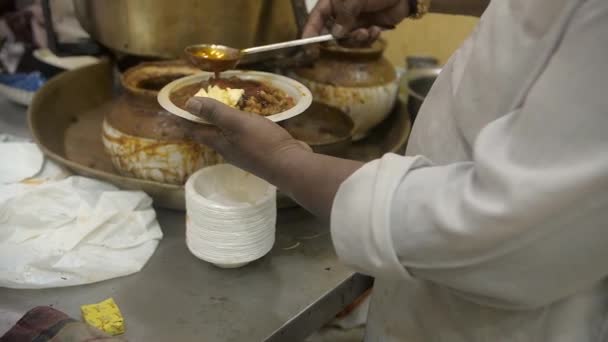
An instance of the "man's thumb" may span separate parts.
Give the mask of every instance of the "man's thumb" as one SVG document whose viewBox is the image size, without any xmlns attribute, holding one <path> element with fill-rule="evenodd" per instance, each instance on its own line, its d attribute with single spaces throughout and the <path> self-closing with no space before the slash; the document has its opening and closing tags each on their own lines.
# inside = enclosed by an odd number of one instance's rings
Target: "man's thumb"
<svg viewBox="0 0 608 342">
<path fill-rule="evenodd" d="M 224 129 L 231 129 L 239 121 L 238 116 L 240 113 L 236 110 L 221 103 L 213 99 L 201 97 L 191 97 L 186 104 L 186 109 L 191 113 L 205 120 L 209 123 Z"/>
<path fill-rule="evenodd" d="M 342 38 L 355 28 L 356 23 L 358 18 L 361 13 L 363 1 L 345 0 L 343 1 L 332 1 L 334 7 L 335 15 L 335 20 L 331 33 L 337 38 Z"/>
</svg>

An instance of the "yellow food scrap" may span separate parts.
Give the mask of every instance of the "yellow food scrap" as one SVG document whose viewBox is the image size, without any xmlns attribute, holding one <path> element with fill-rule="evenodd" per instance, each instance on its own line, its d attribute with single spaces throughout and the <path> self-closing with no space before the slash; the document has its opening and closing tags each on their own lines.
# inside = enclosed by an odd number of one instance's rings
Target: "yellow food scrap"
<svg viewBox="0 0 608 342">
<path fill-rule="evenodd" d="M 197 97 L 206 97 L 214 99 L 227 105 L 233 108 L 237 106 L 240 100 L 244 93 L 244 89 L 233 89 L 229 88 L 223 89 L 219 87 L 215 86 L 211 86 L 206 90 L 203 88 L 199 90 L 200 91 L 194 95 Z"/>
<path fill-rule="evenodd" d="M 103 331 L 104 332 L 113 336 L 123 334 L 125 331 L 124 320 L 120 311 L 117 305 L 111 297 L 99 303 L 81 306 L 82 316 L 87 323 Z"/>
</svg>

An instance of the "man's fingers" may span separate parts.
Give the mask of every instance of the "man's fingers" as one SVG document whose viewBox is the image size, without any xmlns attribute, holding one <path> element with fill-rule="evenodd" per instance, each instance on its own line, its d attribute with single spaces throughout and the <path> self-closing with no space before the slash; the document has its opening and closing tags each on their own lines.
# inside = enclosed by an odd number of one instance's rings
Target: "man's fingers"
<svg viewBox="0 0 608 342">
<path fill-rule="evenodd" d="M 382 30 L 379 26 L 372 26 L 368 28 L 360 28 L 355 30 L 351 32 L 342 43 L 348 46 L 366 46 L 370 45 L 380 37 Z"/>
<path fill-rule="evenodd" d="M 380 27 L 376 26 L 373 26 L 369 28 L 369 37 L 370 41 L 374 41 L 378 39 L 380 37 L 382 30 Z"/>
<path fill-rule="evenodd" d="M 355 0 L 319 0 L 316 6 L 311 12 L 303 33 L 303 37 L 319 36 L 326 28 L 330 29 L 331 34 L 338 38 L 345 38 L 352 31 L 359 28 L 371 28 L 371 26 L 377 26 L 386 29 L 394 28 L 396 24 L 405 18 L 410 14 L 409 1 L 397 0 L 369 1 Z M 369 31 L 370 39 L 378 36 L 377 31 Z"/>
<path fill-rule="evenodd" d="M 244 118 L 243 113 L 239 111 L 210 98 L 196 97 L 191 97 L 186 104 L 186 109 L 191 113 L 205 120 L 211 124 L 218 127 L 223 130 L 231 131 L 237 129 Z"/>
<path fill-rule="evenodd" d="M 331 0 L 319 0 L 311 12 L 308 19 L 307 23 L 304 28 L 302 36 L 305 38 L 317 36 L 321 34 L 324 31 L 326 23 L 326 19 L 332 15 Z"/>
<path fill-rule="evenodd" d="M 357 23 L 358 18 L 363 8 L 365 2 L 358 0 L 331 0 L 333 11 L 335 14 L 335 25 L 332 26 L 331 33 L 337 38 L 342 38 L 355 28 Z"/>
<path fill-rule="evenodd" d="M 358 42 L 364 42 L 366 43 L 370 41 L 370 33 L 368 29 L 363 28 L 359 28 L 351 32 L 349 35 L 353 39 Z"/>
<path fill-rule="evenodd" d="M 359 27 L 366 27 L 377 26 L 386 29 L 394 29 L 396 24 L 397 24 L 410 15 L 409 1 L 396 1 L 396 2 L 382 10 L 378 11 L 369 11 L 360 16 L 358 23 Z"/>
<path fill-rule="evenodd" d="M 309 152 L 313 152 L 313 150 L 306 142 L 299 140 L 297 140 L 298 144 L 300 144 L 305 150 Z"/>
<path fill-rule="evenodd" d="M 225 138 L 218 127 L 206 125 L 200 125 L 187 133 L 187 138 L 193 141 L 210 147 L 216 149 L 217 145 L 220 140 Z"/>
</svg>

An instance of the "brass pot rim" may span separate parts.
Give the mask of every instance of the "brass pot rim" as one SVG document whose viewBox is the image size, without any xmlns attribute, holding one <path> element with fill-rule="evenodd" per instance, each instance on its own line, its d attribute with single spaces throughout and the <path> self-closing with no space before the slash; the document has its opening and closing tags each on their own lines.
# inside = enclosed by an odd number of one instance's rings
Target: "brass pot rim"
<svg viewBox="0 0 608 342">
<path fill-rule="evenodd" d="M 200 70 L 189 65 L 181 61 L 177 60 L 173 61 L 145 62 L 128 69 L 121 75 L 121 85 L 129 94 L 141 97 L 156 99 L 157 96 L 160 90 L 154 90 L 141 87 L 142 81 L 150 80 L 163 77 L 181 75 L 184 77 L 200 72 Z"/>
<path fill-rule="evenodd" d="M 369 46 L 363 47 L 351 47 L 339 45 L 335 41 L 322 44 L 320 48 L 322 52 L 326 52 L 330 54 L 348 55 L 355 56 L 381 56 L 386 48 L 387 42 L 382 38 L 380 38 L 375 41 Z"/>
</svg>

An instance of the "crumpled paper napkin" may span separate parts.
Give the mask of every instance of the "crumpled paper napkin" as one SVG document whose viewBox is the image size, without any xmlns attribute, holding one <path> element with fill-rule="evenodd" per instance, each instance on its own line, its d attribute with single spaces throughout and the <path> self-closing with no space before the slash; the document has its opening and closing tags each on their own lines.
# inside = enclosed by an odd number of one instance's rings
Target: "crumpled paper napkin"
<svg viewBox="0 0 608 342">
<path fill-rule="evenodd" d="M 86 284 L 135 273 L 142 269 L 155 250 L 162 237 L 162 232 L 157 221 L 151 198 L 141 191 L 122 191 L 111 185 L 100 181 L 78 176 L 71 176 L 50 160 L 44 160 L 40 151 L 34 144 L 26 142 L 0 142 L 0 160 L 10 160 L 12 165 L 0 165 L 0 286 L 14 288 L 45 288 Z"/>
</svg>

